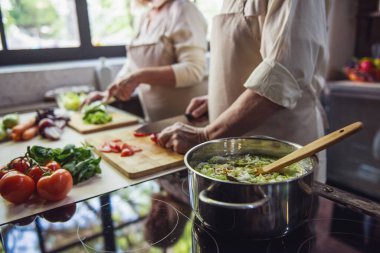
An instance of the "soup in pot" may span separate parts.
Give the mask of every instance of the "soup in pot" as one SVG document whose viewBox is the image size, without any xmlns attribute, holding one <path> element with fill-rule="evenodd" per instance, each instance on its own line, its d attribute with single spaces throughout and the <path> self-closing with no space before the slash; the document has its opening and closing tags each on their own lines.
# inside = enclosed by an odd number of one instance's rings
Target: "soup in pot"
<svg viewBox="0 0 380 253">
<path fill-rule="evenodd" d="M 246 154 L 247 155 L 231 156 L 215 156 L 211 158 L 206 162 L 200 163 L 194 168 L 199 172 L 207 176 L 221 180 L 231 181 L 228 178 L 233 178 L 239 181 L 250 183 L 270 183 L 286 181 L 300 176 L 306 173 L 306 171 L 300 163 L 295 163 L 284 168 L 278 172 L 269 173 L 267 174 L 260 174 L 259 172 L 261 168 L 277 160 L 276 158 L 267 156 Z"/>
</svg>

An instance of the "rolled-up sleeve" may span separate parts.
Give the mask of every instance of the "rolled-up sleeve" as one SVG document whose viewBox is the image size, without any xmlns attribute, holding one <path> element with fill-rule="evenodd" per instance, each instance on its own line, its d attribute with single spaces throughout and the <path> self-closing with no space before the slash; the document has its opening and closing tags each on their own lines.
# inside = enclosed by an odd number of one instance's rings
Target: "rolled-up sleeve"
<svg viewBox="0 0 380 253">
<path fill-rule="evenodd" d="M 203 16 L 195 6 L 191 3 L 183 4 L 183 1 L 179 6 L 173 22 L 173 26 L 171 30 L 171 34 L 168 36 L 172 39 L 178 62 L 172 65 L 176 80 L 176 87 L 185 87 L 200 83 L 204 77 L 206 72 L 206 58 L 205 54 L 207 49 L 207 24 Z"/>
<path fill-rule="evenodd" d="M 319 51 L 324 45 L 326 27 L 320 19 L 325 18 L 323 1 L 309 0 L 274 0 L 269 2 L 266 16 L 262 28 L 260 53 L 261 53 L 263 60 L 254 70 L 245 83 L 245 87 L 254 90 L 259 94 L 282 106 L 291 109 L 295 107 L 299 99 L 304 91 L 310 88 L 315 70 Z"/>
</svg>

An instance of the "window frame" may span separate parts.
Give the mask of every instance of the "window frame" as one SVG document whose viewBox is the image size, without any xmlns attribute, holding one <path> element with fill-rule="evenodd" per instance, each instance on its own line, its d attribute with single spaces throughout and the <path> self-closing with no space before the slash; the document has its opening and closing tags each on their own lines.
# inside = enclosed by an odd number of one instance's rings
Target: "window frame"
<svg viewBox="0 0 380 253">
<path fill-rule="evenodd" d="M 98 46 L 96 47 L 92 45 L 91 38 L 90 24 L 87 5 L 87 0 L 75 0 L 76 12 L 78 24 L 79 38 L 80 46 L 73 48 L 56 48 L 34 49 L 8 50 L 6 36 L 3 23 L 1 7 L 0 10 L 0 25 L 1 41 L 3 49 L 0 52 L 0 66 L 22 64 L 39 63 L 43 63 L 74 60 L 93 59 L 100 57 L 118 57 L 126 55 L 126 50 L 124 45 L 116 46 Z"/>
</svg>

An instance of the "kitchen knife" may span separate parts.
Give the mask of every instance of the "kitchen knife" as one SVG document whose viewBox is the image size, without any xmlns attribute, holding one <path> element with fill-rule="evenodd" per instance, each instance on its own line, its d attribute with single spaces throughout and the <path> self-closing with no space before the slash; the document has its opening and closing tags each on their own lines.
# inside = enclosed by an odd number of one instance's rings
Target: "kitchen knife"
<svg viewBox="0 0 380 253">
<path fill-rule="evenodd" d="M 136 133 L 145 134 L 149 134 L 158 133 L 162 131 L 165 128 L 177 122 L 181 122 L 187 124 L 192 124 L 191 120 L 193 119 L 192 117 L 187 114 L 185 115 L 180 115 L 173 117 L 145 124 L 139 128 L 135 130 Z"/>
</svg>

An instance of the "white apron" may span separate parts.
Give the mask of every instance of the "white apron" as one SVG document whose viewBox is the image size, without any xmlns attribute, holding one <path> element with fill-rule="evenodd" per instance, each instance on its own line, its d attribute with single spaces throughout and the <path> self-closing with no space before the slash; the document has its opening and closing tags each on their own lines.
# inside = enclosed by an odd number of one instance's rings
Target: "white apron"
<svg viewBox="0 0 380 253">
<path fill-rule="evenodd" d="M 259 64 L 262 60 L 260 53 L 260 25 L 262 21 L 259 16 L 265 8 L 261 8 L 260 4 L 261 0 L 256 0 L 256 4 L 257 8 L 247 8 L 251 13 L 245 13 L 246 0 L 225 0 L 223 13 L 214 17 L 213 20 L 211 43 L 211 54 L 209 92 L 209 113 L 210 121 L 214 120 L 228 108 L 246 89 L 243 85 L 253 71 Z M 304 90 L 295 108 L 291 110 L 287 109 L 282 110 L 266 121 L 258 126 L 254 126 L 246 135 L 265 135 L 305 145 L 323 135 L 323 131 L 322 108 L 318 98 L 311 90 Z M 326 179 L 325 172 L 325 153 L 319 154 L 320 166 L 320 170 L 315 172 L 315 178 L 323 183 Z"/>
<path fill-rule="evenodd" d="M 155 121 L 184 113 L 189 102 L 194 97 L 206 94 L 207 88 L 207 82 L 203 80 L 200 84 L 196 84 L 192 86 L 176 88 L 172 87 L 152 86 L 148 84 L 141 84 L 138 88 L 138 95 L 143 108 L 146 121 Z M 157 41 L 147 44 L 134 44 L 133 42 L 127 46 L 127 50 L 129 65 L 129 71 L 133 72 L 139 69 L 147 67 L 166 66 L 177 63 L 174 46 L 168 36 L 162 35 Z"/>
</svg>

